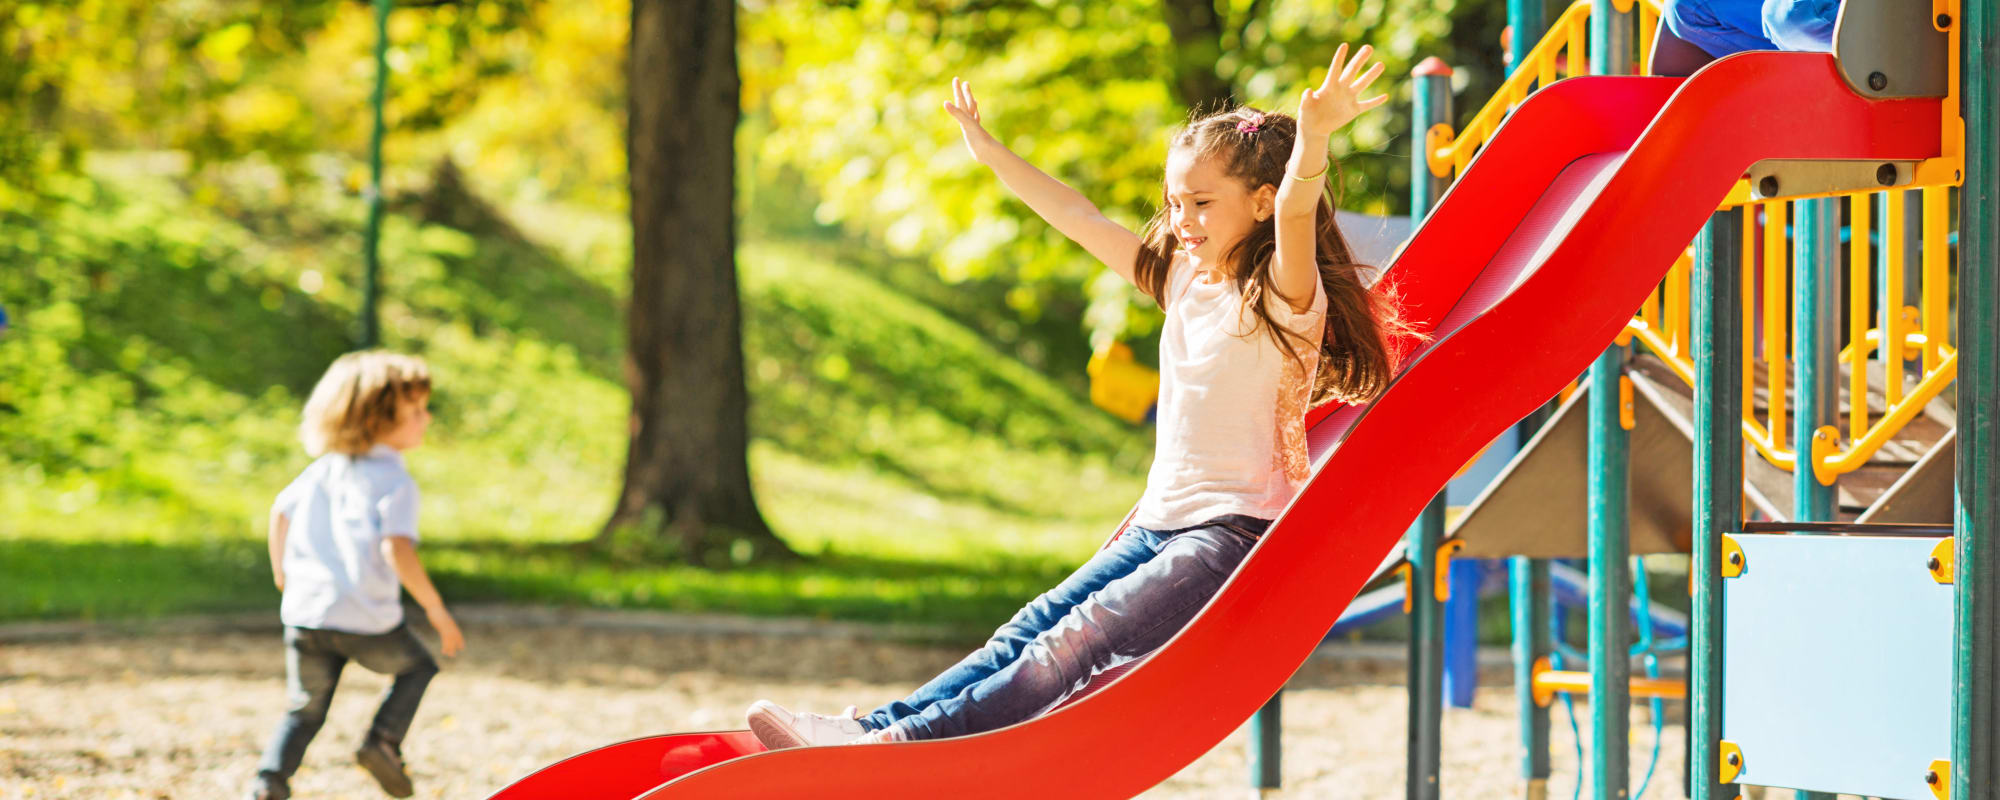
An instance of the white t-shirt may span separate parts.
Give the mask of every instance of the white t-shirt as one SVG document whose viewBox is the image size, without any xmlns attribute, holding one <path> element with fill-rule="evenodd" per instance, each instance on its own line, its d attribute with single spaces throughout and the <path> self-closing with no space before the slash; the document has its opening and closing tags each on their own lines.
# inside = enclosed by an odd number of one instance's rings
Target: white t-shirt
<svg viewBox="0 0 2000 800">
<path fill-rule="evenodd" d="M 1164 291 L 1166 318 L 1160 345 L 1160 387 L 1155 457 L 1133 523 L 1156 531 L 1191 527 L 1225 514 L 1241 514 L 1273 520 L 1292 499 L 1311 473 L 1303 423 L 1317 366 L 1328 298 L 1317 280 L 1309 312 L 1297 313 L 1276 295 L 1267 296 L 1266 304 L 1274 321 L 1307 337 L 1290 345 L 1303 356 L 1297 360 L 1280 349 L 1229 281 L 1212 282 L 1197 276 L 1185 254 L 1177 253 L 1169 268 Z"/>
<path fill-rule="evenodd" d="M 282 563 L 285 580 L 281 609 L 281 620 L 287 626 L 365 634 L 384 633 L 403 623 L 399 578 L 379 547 L 386 535 L 417 539 L 418 491 L 400 453 L 385 445 L 378 445 L 362 456 L 332 453 L 320 457 L 278 495 L 272 510 L 285 515 L 289 522 Z"/>
</svg>

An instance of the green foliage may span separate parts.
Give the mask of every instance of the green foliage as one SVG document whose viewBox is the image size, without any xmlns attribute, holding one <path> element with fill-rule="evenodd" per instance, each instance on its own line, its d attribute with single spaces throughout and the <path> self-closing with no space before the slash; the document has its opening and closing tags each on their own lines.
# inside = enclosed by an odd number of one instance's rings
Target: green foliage
<svg viewBox="0 0 2000 800">
<path fill-rule="evenodd" d="M 447 168 L 421 193 L 395 198 L 385 228 L 385 333 L 389 346 L 426 355 L 438 379 L 431 441 L 409 461 L 425 494 L 425 556 L 452 598 L 879 618 L 896 613 L 987 626 L 1086 554 L 1138 494 L 1148 442 L 929 306 L 877 280 L 882 264 L 837 260 L 812 247 L 763 243 L 743 251 L 756 489 L 771 525 L 812 562 L 713 575 L 696 566 L 653 566 L 578 550 L 607 516 L 623 454 L 627 400 L 619 373 L 622 220 L 597 213 L 534 205 L 506 215 L 457 184 Z M 261 517 L 271 498 L 307 461 L 292 437 L 298 406 L 326 363 L 345 348 L 357 292 L 359 208 L 336 184 L 294 189 L 285 207 L 261 201 L 275 168 L 244 164 L 194 183 L 184 159 L 138 156 L 93 158 L 86 176 L 52 177 L 37 211 L 0 210 L 0 264 L 0 301 L 14 318 L 0 349 L 0 499 L 0 618 L 139 615 L 269 607 Z M 198 185 L 221 193 L 213 208 L 188 203 Z"/>
<path fill-rule="evenodd" d="M 954 124 L 939 110 L 952 76 L 966 76 L 978 92 L 990 129 L 1024 157 L 1091 196 L 1114 219 L 1135 229 L 1155 211 L 1166 137 L 1187 113 L 1170 92 L 1175 48 L 1158 2 L 1045 3 L 866 0 L 836 6 L 804 0 L 773 0 L 747 13 L 743 46 L 748 161 L 763 182 L 795 170 L 817 192 L 816 218 L 867 236 L 893 253 L 927 256 L 948 281 L 999 275 L 1020 285 L 1006 300 L 1024 319 L 1034 319 L 1052 298 L 1077 296 L 1088 287 L 1106 309 L 1095 324 L 1109 332 L 1142 335 L 1158 323 L 1156 315 L 1114 313 L 1147 305 L 1119 281 L 1091 281 L 1101 267 L 1017 202 L 965 153 Z M 1335 139 L 1345 208 L 1385 214 L 1407 208 L 1409 127 L 1406 94 L 1396 80 L 1429 54 L 1469 64 L 1468 80 L 1481 79 L 1480 64 L 1497 63 L 1496 3 L 1275 2 L 1224 2 L 1217 3 L 1234 26 L 1216 69 L 1248 104 L 1290 111 L 1300 89 L 1319 77 L 1337 42 L 1372 43 L 1384 65 L 1395 105 L 1359 120 Z M 1463 6 L 1482 16 L 1470 29 L 1454 28 L 1453 16 Z"/>
</svg>

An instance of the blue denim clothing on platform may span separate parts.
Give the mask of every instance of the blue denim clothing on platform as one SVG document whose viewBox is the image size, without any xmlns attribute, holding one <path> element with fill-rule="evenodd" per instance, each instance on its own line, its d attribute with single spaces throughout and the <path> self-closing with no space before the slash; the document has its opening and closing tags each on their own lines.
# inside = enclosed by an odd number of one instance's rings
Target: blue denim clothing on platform
<svg viewBox="0 0 2000 800">
<path fill-rule="evenodd" d="M 1833 45 L 1833 35 L 1841 0 L 1763 0 L 1762 32 L 1778 49 L 1796 51 L 1831 52 Z"/>
<path fill-rule="evenodd" d="M 982 647 L 901 701 L 888 703 L 860 719 L 871 732 L 895 724 L 911 739 L 934 739 L 989 731 L 1026 720 L 1050 709 L 1087 684 L 1093 675 L 1148 654 L 1169 640 L 1193 618 L 1235 570 L 1270 523 L 1258 518 L 1230 514 L 1184 530 L 1160 532 L 1132 526 L 1054 588 L 1027 604 Z"/>
<path fill-rule="evenodd" d="M 258 770 L 261 779 L 283 784 L 298 770 L 308 745 L 322 727 L 342 671 L 350 660 L 372 671 L 394 676 L 366 736 L 400 748 L 429 682 L 440 671 L 433 657 L 406 625 L 399 625 L 384 634 L 360 634 L 289 627 L 285 630 L 288 710 L 265 750 Z"/>
<path fill-rule="evenodd" d="M 1661 13 L 1661 21 L 1673 35 L 1697 47 L 1712 56 L 1719 57 L 1750 50 L 1776 50 L 1777 46 L 1762 35 L 1762 0 L 1668 0 Z"/>
<path fill-rule="evenodd" d="M 1660 17 L 1671 33 L 1717 58 L 1744 51 L 1761 50 L 1831 51 L 1834 24 L 1840 5 L 1839 0 L 1667 0 Z"/>
</svg>

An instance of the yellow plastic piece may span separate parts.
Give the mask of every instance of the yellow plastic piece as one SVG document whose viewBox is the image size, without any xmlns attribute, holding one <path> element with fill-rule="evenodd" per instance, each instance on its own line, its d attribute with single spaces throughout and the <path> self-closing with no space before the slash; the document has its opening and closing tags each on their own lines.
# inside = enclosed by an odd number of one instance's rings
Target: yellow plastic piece
<svg viewBox="0 0 2000 800">
<path fill-rule="evenodd" d="M 1838 429 L 1833 426 L 1821 426 L 1815 430 L 1810 446 L 1810 458 L 1814 477 L 1823 486 L 1833 486 L 1837 475 L 1832 466 L 1837 460 L 1840 436 Z"/>
<path fill-rule="evenodd" d="M 1407 615 L 1413 612 L 1414 607 L 1413 574 L 1413 568 L 1410 564 L 1406 563 L 1396 567 L 1393 572 L 1402 583 L 1405 590 L 1402 611 Z"/>
<path fill-rule="evenodd" d="M 1086 370 L 1091 379 L 1090 396 L 1093 404 L 1122 419 L 1135 424 L 1143 421 L 1157 399 L 1160 379 L 1157 371 L 1136 362 L 1131 348 L 1123 342 L 1114 342 L 1092 354 Z"/>
<path fill-rule="evenodd" d="M 1619 381 L 1619 420 L 1622 429 L 1629 431 L 1635 428 L 1636 422 L 1633 389 L 1633 383 L 1629 377 L 1621 375 Z"/>
<path fill-rule="evenodd" d="M 1741 576 L 1747 565 L 1747 560 L 1738 542 L 1732 536 L 1724 535 L 1722 539 L 1721 554 L 1721 574 L 1723 578 L 1732 578 Z"/>
<path fill-rule="evenodd" d="M 1934 580 L 1941 584 L 1953 584 L 1955 580 L 1955 537 L 1946 537 L 1937 542 L 1932 551 L 1927 566 Z"/>
<path fill-rule="evenodd" d="M 1457 552 L 1465 546 L 1465 540 L 1450 540 L 1442 543 L 1438 548 L 1435 561 L 1434 588 L 1434 595 L 1439 602 L 1449 601 L 1450 596 L 1450 584 L 1449 579 L 1451 562 Z"/>
<path fill-rule="evenodd" d="M 1745 760 L 1739 746 L 1734 743 L 1725 740 L 1719 742 L 1719 767 L 1718 782 L 1724 784 L 1735 783 L 1743 770 Z"/>
<path fill-rule="evenodd" d="M 1951 761 L 1939 759 L 1932 762 L 1926 777 L 1926 783 L 1933 795 L 1940 800 L 1949 800 L 1951 792 Z M 1930 780 L 1934 776 L 1936 780 Z"/>
</svg>

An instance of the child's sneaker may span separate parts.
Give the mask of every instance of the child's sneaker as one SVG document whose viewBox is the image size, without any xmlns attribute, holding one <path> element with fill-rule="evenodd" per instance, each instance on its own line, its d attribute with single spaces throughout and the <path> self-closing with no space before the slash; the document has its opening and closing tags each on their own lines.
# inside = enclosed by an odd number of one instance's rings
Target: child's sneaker
<svg viewBox="0 0 2000 800">
<path fill-rule="evenodd" d="M 767 700 L 760 700 L 752 704 L 747 714 L 748 726 L 759 741 L 771 750 L 808 746 L 843 745 L 864 735 L 868 732 L 856 717 L 856 709 L 852 706 L 845 709 L 842 716 L 832 716 L 806 712 L 791 712 Z"/>
<path fill-rule="evenodd" d="M 246 795 L 247 800 L 289 800 L 291 794 L 287 782 L 260 776 L 254 783 Z"/>
<path fill-rule="evenodd" d="M 376 781 L 385 793 L 397 798 L 407 798 L 413 795 L 412 782 L 405 771 L 398 747 L 378 739 L 371 738 L 355 752 L 356 760 Z"/>
</svg>

